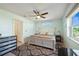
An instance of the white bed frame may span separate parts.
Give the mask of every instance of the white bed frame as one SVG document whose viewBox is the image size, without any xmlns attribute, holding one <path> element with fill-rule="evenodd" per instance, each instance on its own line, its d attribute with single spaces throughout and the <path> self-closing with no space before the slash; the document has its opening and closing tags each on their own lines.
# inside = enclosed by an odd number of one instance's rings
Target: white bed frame
<svg viewBox="0 0 79 59">
<path fill-rule="evenodd" d="M 43 36 L 37 35 L 33 35 L 31 38 L 33 39 L 29 39 L 28 43 L 29 41 L 29 44 L 32 44 L 45 47 L 50 48 L 55 50 L 55 46 L 56 44 L 55 40 L 55 36 Z"/>
</svg>

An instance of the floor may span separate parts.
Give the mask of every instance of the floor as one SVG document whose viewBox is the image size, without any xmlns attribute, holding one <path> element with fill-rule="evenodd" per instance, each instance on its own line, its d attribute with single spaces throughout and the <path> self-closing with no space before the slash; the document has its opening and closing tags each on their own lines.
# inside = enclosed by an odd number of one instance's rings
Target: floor
<svg viewBox="0 0 79 59">
<path fill-rule="evenodd" d="M 52 49 L 47 48 L 34 45 L 30 45 L 29 43 L 29 45 L 26 43 L 24 44 L 16 49 L 17 50 L 14 50 L 11 52 L 17 56 L 57 56 L 57 51 L 53 52 L 55 51 Z"/>
<path fill-rule="evenodd" d="M 10 52 L 4 55 L 2 56 L 16 56 L 16 55 Z"/>
</svg>

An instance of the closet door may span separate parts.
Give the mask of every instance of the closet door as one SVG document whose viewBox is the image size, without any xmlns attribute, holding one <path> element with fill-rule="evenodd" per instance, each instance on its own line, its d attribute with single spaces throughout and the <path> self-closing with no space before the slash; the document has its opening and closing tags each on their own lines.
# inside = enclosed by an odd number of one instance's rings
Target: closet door
<svg viewBox="0 0 79 59">
<path fill-rule="evenodd" d="M 19 46 L 23 44 L 24 43 L 23 38 L 23 22 L 18 19 L 14 19 L 13 27 L 15 35 L 17 36 L 17 46 Z"/>
</svg>

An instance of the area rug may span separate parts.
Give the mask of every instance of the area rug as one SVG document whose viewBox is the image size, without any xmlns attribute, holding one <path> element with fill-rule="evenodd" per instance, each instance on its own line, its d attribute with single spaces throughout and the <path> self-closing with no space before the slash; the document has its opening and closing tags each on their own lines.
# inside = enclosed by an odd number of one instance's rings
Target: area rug
<svg viewBox="0 0 79 59">
<path fill-rule="evenodd" d="M 26 43 L 20 46 L 16 49 L 11 52 L 17 56 L 57 56 L 57 51 L 55 51 L 52 49 L 47 48 L 39 46 L 28 44 Z"/>
</svg>

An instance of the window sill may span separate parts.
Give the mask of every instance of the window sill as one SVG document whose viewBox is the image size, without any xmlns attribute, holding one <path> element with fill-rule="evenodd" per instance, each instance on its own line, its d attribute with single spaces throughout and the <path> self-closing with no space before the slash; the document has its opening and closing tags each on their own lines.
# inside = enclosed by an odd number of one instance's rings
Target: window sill
<svg viewBox="0 0 79 59">
<path fill-rule="evenodd" d="M 70 38 L 69 36 L 69 39 L 73 41 L 78 44 L 79 44 L 79 40 L 74 38 Z"/>
</svg>

